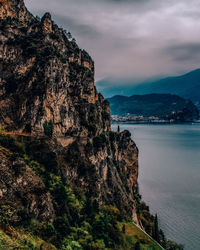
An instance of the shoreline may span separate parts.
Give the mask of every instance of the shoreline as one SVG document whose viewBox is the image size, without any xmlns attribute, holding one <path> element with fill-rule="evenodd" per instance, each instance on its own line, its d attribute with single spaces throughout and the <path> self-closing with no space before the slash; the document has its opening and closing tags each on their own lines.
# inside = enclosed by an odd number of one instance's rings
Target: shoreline
<svg viewBox="0 0 200 250">
<path fill-rule="evenodd" d="M 185 124 L 200 124 L 200 120 L 196 120 L 198 121 L 187 121 L 181 122 L 179 121 L 175 122 L 177 121 L 172 122 L 166 121 L 159 121 L 161 122 L 157 121 L 153 122 L 154 121 L 148 122 L 150 121 L 112 121 L 112 125 L 115 124 L 147 124 L 151 125 L 153 124 L 158 125 L 162 124 L 160 125 L 173 125 L 180 124 L 178 125 Z"/>
</svg>

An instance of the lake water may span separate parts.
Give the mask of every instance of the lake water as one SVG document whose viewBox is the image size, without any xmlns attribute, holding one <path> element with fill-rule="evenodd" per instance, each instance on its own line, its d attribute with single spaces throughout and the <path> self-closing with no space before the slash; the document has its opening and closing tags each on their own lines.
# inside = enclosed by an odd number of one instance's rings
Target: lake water
<svg viewBox="0 0 200 250">
<path fill-rule="evenodd" d="M 160 225 L 168 238 L 184 245 L 186 250 L 200 250 L 200 124 L 162 125 L 136 124 L 120 124 L 121 131 L 127 129 L 132 133 L 132 137 L 136 143 L 139 149 L 139 186 L 143 199 L 150 207 L 152 213 L 157 213 L 159 218 Z M 113 125 L 113 130 L 116 130 L 117 125 Z"/>
</svg>

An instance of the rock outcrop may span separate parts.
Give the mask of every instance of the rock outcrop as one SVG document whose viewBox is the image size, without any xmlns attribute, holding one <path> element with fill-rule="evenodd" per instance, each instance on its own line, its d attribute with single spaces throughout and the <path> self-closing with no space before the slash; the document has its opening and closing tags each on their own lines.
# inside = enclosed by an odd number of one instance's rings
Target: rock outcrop
<svg viewBox="0 0 200 250">
<path fill-rule="evenodd" d="M 15 133 L 23 133 L 31 138 L 25 151 L 32 160 L 41 162 L 43 146 L 39 140 L 44 137 L 45 129 L 51 126 L 50 141 L 47 148 L 52 154 L 56 163 L 53 171 L 64 179 L 75 185 L 83 187 L 86 193 L 90 194 L 99 204 L 112 204 L 119 208 L 122 213 L 137 220 L 136 211 L 136 204 L 134 196 L 137 192 L 138 162 L 138 151 L 135 143 L 131 140 L 129 132 L 115 133 L 111 131 L 109 103 L 97 91 L 94 85 L 94 62 L 86 51 L 79 49 L 74 39 L 56 25 L 51 19 L 51 15 L 47 13 L 42 17 L 41 21 L 33 17 L 26 9 L 22 0 L 1 0 L 0 5 L 1 10 L 0 21 L 0 124 L 5 130 Z M 52 205 L 51 196 L 45 189 L 43 180 L 34 173 L 23 159 L 23 155 L 19 157 L 23 167 L 19 173 L 15 173 L 15 162 L 7 157 L 1 161 L 0 190 L 1 204 L 10 204 L 16 208 L 20 208 L 29 216 L 46 220 L 53 219 L 56 207 Z M 28 200 L 24 205 L 22 199 L 25 195 Z M 40 192 L 36 191 L 39 187 Z"/>
<path fill-rule="evenodd" d="M 13 218 L 15 223 L 19 221 L 19 217 L 25 218 L 33 218 L 48 221 L 46 220 L 52 221 L 54 216 L 54 210 L 50 193 L 46 192 L 44 183 L 26 163 L 23 159 L 13 159 L 13 153 L 7 149 L 1 147 L 0 152 L 0 158 L 1 156 L 0 165 L 1 172 L 0 179 L 0 207 L 9 206 L 14 210 Z"/>
<path fill-rule="evenodd" d="M 27 10 L 24 4 L 24 1 L 22 0 L 0 0 L 0 17 L 1 19 L 10 18 L 17 18 L 22 21 L 29 20 L 33 18 L 33 17 Z"/>
<path fill-rule="evenodd" d="M 122 212 L 128 216 L 133 217 L 135 221 L 137 221 L 136 210 L 136 205 L 134 197 L 138 190 L 137 180 L 138 176 L 138 151 L 136 145 L 131 139 L 129 131 L 124 131 L 120 133 L 111 132 L 86 140 L 88 141 L 77 140 L 75 141 L 65 149 L 63 155 L 67 160 L 61 169 L 64 176 L 68 179 L 72 180 L 76 185 L 80 185 L 85 188 L 86 192 L 91 195 L 97 200 L 99 204 L 109 204 L 118 207 Z M 74 154 L 80 157 L 74 157 Z"/>
<path fill-rule="evenodd" d="M 78 48 L 77 44 L 66 37 L 65 32 L 52 22 L 50 13 L 46 13 L 40 21 L 32 17 L 28 18 L 29 14 L 23 4 L 23 1 L 9 0 L 2 3 L 1 8 L 3 8 L 5 14 L 1 16 L 0 23 L 1 27 L 0 32 L 0 70 L 1 74 L 0 79 L 0 123 L 8 130 L 14 130 L 26 132 L 34 134 L 43 134 L 43 125 L 45 121 L 52 121 L 54 125 L 54 133 L 55 137 L 68 135 L 79 136 L 87 136 L 92 133 L 94 135 L 99 134 L 110 129 L 110 114 L 108 102 L 99 94 L 98 94 L 94 85 L 94 64 L 88 53 Z M 16 15 L 12 14 L 16 10 Z"/>
</svg>

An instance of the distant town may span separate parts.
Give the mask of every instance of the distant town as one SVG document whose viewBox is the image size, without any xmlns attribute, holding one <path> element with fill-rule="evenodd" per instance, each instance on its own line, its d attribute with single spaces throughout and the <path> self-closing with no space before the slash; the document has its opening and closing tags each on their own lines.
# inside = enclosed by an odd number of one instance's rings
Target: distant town
<svg viewBox="0 0 200 250">
<path fill-rule="evenodd" d="M 129 113 L 123 116 L 117 115 L 111 115 L 111 118 L 112 122 L 128 122 L 145 123 L 171 123 L 180 121 L 177 117 L 174 119 L 170 117 L 161 118 L 156 116 L 152 116 L 146 117 L 142 115 L 137 115 L 129 114 Z"/>
</svg>

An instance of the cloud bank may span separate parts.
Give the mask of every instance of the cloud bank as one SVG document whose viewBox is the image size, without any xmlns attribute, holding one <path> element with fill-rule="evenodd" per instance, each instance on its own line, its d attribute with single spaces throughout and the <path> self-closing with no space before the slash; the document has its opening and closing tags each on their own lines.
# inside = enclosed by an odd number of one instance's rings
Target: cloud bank
<svg viewBox="0 0 200 250">
<path fill-rule="evenodd" d="M 125 77 L 137 79 L 144 79 L 159 76 L 174 75 L 181 74 L 199 67 L 200 61 L 200 0 L 133 0 L 61 0 L 57 1 L 49 0 L 35 0 L 33 1 L 25 0 L 27 6 L 33 14 L 41 16 L 46 11 L 52 12 L 53 20 L 65 29 L 71 32 L 76 39 L 79 46 L 87 50 L 91 55 L 95 61 L 96 69 L 96 80 L 109 77 L 121 78 Z"/>
</svg>

